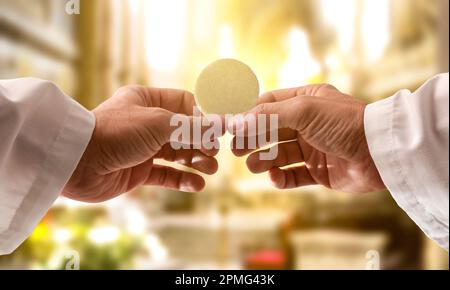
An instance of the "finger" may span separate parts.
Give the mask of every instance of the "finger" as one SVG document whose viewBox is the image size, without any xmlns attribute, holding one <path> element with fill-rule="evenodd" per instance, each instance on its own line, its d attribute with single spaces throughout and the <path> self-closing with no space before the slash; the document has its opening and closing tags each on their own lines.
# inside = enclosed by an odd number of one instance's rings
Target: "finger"
<svg viewBox="0 0 450 290">
<path fill-rule="evenodd" d="M 126 184 L 126 188 L 125 192 L 128 192 L 140 185 L 144 183 L 148 177 L 148 175 L 150 172 L 153 165 L 153 159 L 148 159 L 148 160 L 138 165 L 128 169 L 124 170 L 124 172 L 129 172 L 128 182 Z M 123 174 L 123 176 L 127 176 L 127 174 Z"/>
<path fill-rule="evenodd" d="M 164 166 L 154 165 L 145 183 L 147 185 L 161 186 L 169 189 L 178 190 L 186 192 L 198 192 L 202 190 L 205 186 L 205 182 L 203 178 L 196 174 L 175 169 L 170 167 Z"/>
<path fill-rule="evenodd" d="M 308 97 L 301 96 L 274 103 L 264 103 L 259 105 L 243 115 L 234 116 L 227 125 L 227 129 L 232 131 L 236 135 L 240 134 L 245 136 L 254 134 L 254 132 L 264 132 L 268 130 L 272 131 L 276 129 L 285 128 L 289 128 L 298 131 L 303 124 L 301 124 L 302 116 L 303 112 L 308 109 L 307 106 L 309 102 L 306 101 Z"/>
<path fill-rule="evenodd" d="M 169 142 L 177 149 L 177 144 L 191 145 L 196 145 L 195 148 L 198 149 L 202 148 L 210 150 L 219 148 L 217 137 L 218 138 L 224 135 L 224 128 L 222 123 L 214 119 L 209 119 L 202 117 L 191 116 L 180 114 L 176 114 L 161 108 L 148 108 L 147 111 L 148 118 L 145 125 L 146 125 L 151 136 L 157 139 L 161 147 L 165 144 Z"/>
<path fill-rule="evenodd" d="M 217 149 L 215 146 L 211 147 L 213 148 L 205 148 L 203 144 L 202 143 L 200 149 L 195 149 L 194 146 L 195 145 L 190 144 L 189 148 L 187 148 L 182 150 L 199 150 L 199 151 L 207 156 L 213 157 L 217 155 L 219 151 L 220 147 L 219 149 L 220 144 L 218 140 L 213 140 L 214 145 L 217 143 Z M 173 147 L 171 143 L 169 143 L 163 146 L 163 148 L 167 146 L 171 148 L 173 150 L 177 150 L 172 148 L 188 147 L 187 146 L 187 145 L 175 142 L 172 143 L 177 146 Z"/>
<path fill-rule="evenodd" d="M 289 128 L 297 130 L 302 126 L 302 113 L 308 110 L 307 106 L 314 103 L 305 101 L 318 96 L 326 99 L 339 91 L 334 86 L 327 84 L 321 84 L 319 85 L 311 85 L 300 87 L 287 89 L 277 90 L 265 93 L 258 100 L 258 106 L 253 109 L 242 116 L 237 116 L 231 120 L 228 125 L 228 130 L 233 133 L 237 131 L 243 131 L 245 135 L 256 130 L 258 133 L 257 121 L 253 125 L 251 121 L 256 119 L 258 115 L 274 115 L 278 116 L 278 126 L 281 128 Z M 270 119 L 266 117 L 266 127 L 270 126 Z"/>
<path fill-rule="evenodd" d="M 265 93 L 258 98 L 258 104 L 278 102 L 293 98 L 297 96 L 305 95 L 309 95 L 306 92 L 308 91 L 307 87 L 300 87 L 296 88 L 292 88 L 277 90 L 272 91 L 268 92 Z"/>
<path fill-rule="evenodd" d="M 314 179 L 310 174 L 305 164 L 301 166 L 282 170 L 282 169 L 278 168 L 274 168 L 269 171 L 269 175 L 275 187 L 282 189 L 290 189 L 299 187 L 303 186 L 314 185 L 318 183 Z"/>
<path fill-rule="evenodd" d="M 144 107 L 157 107 L 176 113 L 189 115 L 193 115 L 193 109 L 195 105 L 194 95 L 188 91 L 172 89 L 163 89 L 137 85 L 130 85 L 118 89 L 114 96 L 119 102 L 124 102 L 127 104 L 133 104 Z"/>
<path fill-rule="evenodd" d="M 139 87 L 138 91 L 140 91 L 139 95 L 145 100 L 145 106 L 150 107 L 154 109 L 158 108 L 171 113 L 170 119 L 174 122 L 183 118 L 175 118 L 178 120 L 173 120 L 175 115 L 176 117 L 186 116 L 190 118 L 189 122 L 191 126 L 191 137 L 194 131 L 194 125 L 201 128 L 202 133 L 213 126 L 217 127 L 217 137 L 223 136 L 225 132 L 225 124 L 223 116 L 211 115 L 204 116 L 200 110 L 196 110 L 196 103 L 193 94 L 185 90 L 153 88 L 145 87 Z M 189 142 L 187 143 L 191 144 L 194 142 Z"/>
<path fill-rule="evenodd" d="M 192 116 L 194 112 L 193 109 L 195 105 L 195 100 L 193 94 L 187 91 L 183 90 L 171 89 L 159 88 L 143 87 L 139 87 L 140 94 L 145 102 L 145 106 L 150 107 L 158 107 L 170 111 L 174 113 L 183 114 L 187 115 Z"/>
<path fill-rule="evenodd" d="M 271 140 L 269 131 L 265 137 L 269 136 L 269 138 L 264 138 L 266 142 L 261 143 L 259 136 L 254 137 L 250 136 L 240 137 L 235 136 L 232 141 L 231 145 L 232 151 L 235 156 L 241 157 L 261 148 L 268 145 L 273 145 L 266 140 Z M 278 130 L 278 142 L 282 142 L 294 140 L 298 137 L 298 132 L 294 130 L 286 128 Z M 250 141 L 251 138 L 254 141 Z"/>
<path fill-rule="evenodd" d="M 206 174 L 213 174 L 217 172 L 218 168 L 218 162 L 214 157 L 208 156 L 203 153 L 199 150 L 191 149 L 193 150 L 183 150 L 185 149 L 177 150 L 173 150 L 170 144 L 166 144 L 154 158 L 160 158 L 170 162 L 176 162 L 180 164 L 194 169 Z"/>
<path fill-rule="evenodd" d="M 274 160 L 260 160 L 260 153 L 269 152 L 270 149 L 252 153 L 247 160 L 247 165 L 249 169 L 252 173 L 262 173 L 270 170 L 276 167 L 282 167 L 305 161 L 302 152 L 301 148 L 298 142 L 289 142 L 285 143 L 277 144 L 278 150 L 278 154 Z"/>
<path fill-rule="evenodd" d="M 317 84 L 313 85 L 309 85 L 300 87 L 284 89 L 271 91 L 264 94 L 258 99 L 258 104 L 278 102 L 293 98 L 299 96 L 315 96 L 324 95 L 331 91 L 337 91 L 337 89 L 331 85 L 327 84 Z"/>
<path fill-rule="evenodd" d="M 202 153 L 208 156 L 214 157 L 215 156 L 219 153 L 219 148 L 217 148 L 221 145 L 220 144 L 217 139 L 217 142 L 219 143 L 216 143 L 220 145 L 216 148 L 215 147 L 210 149 L 204 148 L 203 144 L 202 147 L 200 150 Z"/>
<path fill-rule="evenodd" d="M 160 108 L 175 114 L 180 114 L 189 116 L 206 117 L 209 119 L 219 119 L 223 118 L 222 116 L 212 115 L 204 116 L 200 110 L 197 107 L 194 96 L 191 92 L 183 90 L 160 88 L 156 88 L 141 86 L 129 86 L 123 88 L 128 97 L 133 98 L 133 102 L 149 108 Z M 135 93 L 129 93 L 130 90 Z"/>
</svg>

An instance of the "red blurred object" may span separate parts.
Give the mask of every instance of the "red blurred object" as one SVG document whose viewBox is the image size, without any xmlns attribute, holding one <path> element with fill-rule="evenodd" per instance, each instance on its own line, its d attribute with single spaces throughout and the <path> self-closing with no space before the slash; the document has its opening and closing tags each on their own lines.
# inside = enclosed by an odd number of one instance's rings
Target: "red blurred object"
<svg viewBox="0 0 450 290">
<path fill-rule="evenodd" d="M 260 250 L 262 251 L 257 251 L 250 254 L 246 257 L 245 261 L 245 265 L 247 269 L 252 270 L 279 270 L 287 268 L 287 261 L 286 256 L 284 252 L 280 250 Z"/>
</svg>

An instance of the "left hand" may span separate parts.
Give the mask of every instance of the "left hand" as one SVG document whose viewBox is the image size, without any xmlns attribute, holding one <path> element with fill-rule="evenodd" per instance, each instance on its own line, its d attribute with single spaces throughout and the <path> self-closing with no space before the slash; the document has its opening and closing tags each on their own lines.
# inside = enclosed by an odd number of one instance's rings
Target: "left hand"
<svg viewBox="0 0 450 290">
<path fill-rule="evenodd" d="M 277 114 L 279 118 L 279 128 L 278 133 L 280 144 L 271 144 L 278 147 L 278 154 L 274 160 L 260 160 L 259 151 L 254 152 L 251 148 L 233 149 L 235 155 L 241 156 L 251 153 L 247 160 L 248 168 L 254 173 L 268 172 L 272 181 L 277 188 L 286 189 L 319 184 L 332 189 L 353 193 L 364 193 L 386 189 L 369 151 L 364 129 L 364 115 L 366 104 L 348 95 L 342 93 L 330 85 L 313 85 L 309 86 L 270 92 L 260 97 L 258 106 L 251 110 L 247 115 L 264 115 Z M 247 122 L 242 122 L 237 126 L 247 135 L 249 131 Z M 236 143 L 236 137 L 233 142 Z"/>
</svg>

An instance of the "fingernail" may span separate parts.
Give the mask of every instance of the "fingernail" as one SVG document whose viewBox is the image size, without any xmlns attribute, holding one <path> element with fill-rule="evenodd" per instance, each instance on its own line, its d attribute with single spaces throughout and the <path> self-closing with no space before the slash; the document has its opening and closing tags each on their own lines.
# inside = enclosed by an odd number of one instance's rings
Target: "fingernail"
<svg viewBox="0 0 450 290">
<path fill-rule="evenodd" d="M 193 186 L 189 185 L 181 185 L 180 187 L 180 191 L 185 192 L 191 193 L 196 192 L 196 191 Z"/>
<path fill-rule="evenodd" d="M 193 165 L 195 164 L 203 161 L 203 158 L 200 156 L 195 156 L 191 159 L 193 160 L 191 161 Z"/>
</svg>

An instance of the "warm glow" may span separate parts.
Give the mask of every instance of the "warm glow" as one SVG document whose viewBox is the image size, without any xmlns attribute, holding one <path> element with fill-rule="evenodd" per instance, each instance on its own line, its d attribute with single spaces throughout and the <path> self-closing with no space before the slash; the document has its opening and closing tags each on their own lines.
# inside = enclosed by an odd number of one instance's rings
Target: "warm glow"
<svg viewBox="0 0 450 290">
<path fill-rule="evenodd" d="M 220 58 L 233 58 L 235 54 L 234 49 L 233 39 L 231 27 L 229 25 L 225 25 L 221 27 L 220 32 L 219 54 Z"/>
<path fill-rule="evenodd" d="M 279 75 L 280 87 L 294 87 L 308 83 L 312 79 L 320 73 L 320 67 L 316 60 L 313 57 L 310 50 L 308 37 L 305 32 L 298 28 L 293 28 L 290 32 L 288 38 L 289 55 L 285 64 L 282 68 Z"/>
<path fill-rule="evenodd" d="M 185 32 L 186 22 L 186 1 L 182 0 L 167 0 L 163 1 L 155 0 L 147 0 L 145 3 L 146 18 L 145 16 L 146 38 L 146 50 L 148 63 L 151 69 L 163 72 L 173 72 L 176 68 L 185 42 L 186 30 Z"/>
<path fill-rule="evenodd" d="M 375 61 L 380 59 L 383 55 L 386 47 L 390 40 L 390 0 L 364 0 L 364 7 L 362 19 L 362 33 L 365 55 L 369 61 Z"/>
<path fill-rule="evenodd" d="M 265 191 L 273 191 L 274 187 L 272 183 L 269 178 L 266 177 L 268 176 L 262 176 L 260 177 L 252 178 L 248 178 L 244 180 L 241 180 L 237 182 L 236 187 L 237 191 L 241 193 L 247 193 Z"/>
<path fill-rule="evenodd" d="M 72 237 L 72 233 L 67 229 L 62 228 L 60 229 L 56 229 L 53 234 L 53 238 L 56 243 L 60 244 L 64 244 L 68 242 Z"/>
<path fill-rule="evenodd" d="M 120 235 L 120 232 L 118 228 L 110 226 L 105 227 L 93 228 L 89 233 L 89 239 L 94 243 L 100 245 L 111 243 L 112 243 L 118 240 Z"/>
<path fill-rule="evenodd" d="M 150 234 L 145 238 L 144 243 L 145 247 L 146 247 L 150 254 L 153 260 L 160 261 L 167 259 L 168 255 L 167 249 L 163 246 L 160 240 L 157 236 L 153 234 Z"/>
<path fill-rule="evenodd" d="M 326 24 L 330 26 L 336 33 L 339 46 L 342 52 L 348 53 L 352 50 L 354 41 L 355 25 L 356 8 L 357 0 L 321 0 L 320 4 L 322 15 Z M 378 21 L 375 21 L 374 25 L 378 25 Z M 379 2 L 376 0 L 372 2 Z"/>
<path fill-rule="evenodd" d="M 134 235 L 141 235 L 145 233 L 147 228 L 147 219 L 145 215 L 137 208 L 134 208 L 134 207 L 129 209 L 125 211 L 126 228 L 128 232 Z"/>
<path fill-rule="evenodd" d="M 141 0 L 127 0 L 129 1 L 129 5 L 131 13 L 134 15 L 136 15 L 138 11 L 141 4 Z"/>
</svg>

